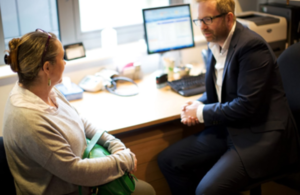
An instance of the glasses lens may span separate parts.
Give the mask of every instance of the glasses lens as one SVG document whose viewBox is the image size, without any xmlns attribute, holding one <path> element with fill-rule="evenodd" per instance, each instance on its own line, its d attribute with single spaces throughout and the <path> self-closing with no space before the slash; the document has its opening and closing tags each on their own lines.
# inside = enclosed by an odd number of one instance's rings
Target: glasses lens
<svg viewBox="0 0 300 195">
<path fill-rule="evenodd" d="M 196 26 L 200 25 L 199 24 L 199 20 L 198 19 L 194 19 L 193 21 Z"/>
<path fill-rule="evenodd" d="M 203 22 L 208 25 L 212 23 L 212 19 L 209 17 L 205 17 L 207 18 L 203 18 Z"/>
</svg>

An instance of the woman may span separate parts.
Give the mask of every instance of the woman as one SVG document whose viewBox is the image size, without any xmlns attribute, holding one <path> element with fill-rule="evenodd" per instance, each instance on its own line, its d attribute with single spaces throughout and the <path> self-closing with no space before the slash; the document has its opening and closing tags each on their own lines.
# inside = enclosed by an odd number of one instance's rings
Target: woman
<svg viewBox="0 0 300 195">
<path fill-rule="evenodd" d="M 64 194 L 78 194 L 78 186 L 97 186 L 113 180 L 121 176 L 127 171 L 132 173 L 136 171 L 137 163 L 135 156 L 122 142 L 105 131 L 97 143 L 109 148 L 107 149 L 113 154 L 104 158 L 82 159 L 81 157 L 86 147 L 86 138 L 92 138 L 95 133 L 100 130 L 84 118 L 80 117 L 77 112 L 54 86 L 62 81 L 62 76 L 65 66 L 64 51 L 61 43 L 54 34 L 38 29 L 34 32 L 29 33 L 20 38 L 12 39 L 9 43 L 9 55 L 5 55 L 5 62 L 10 65 L 12 70 L 18 74 L 19 79 L 10 94 L 5 108 L 3 136 L 5 141 L 5 146 L 9 166 L 14 177 L 17 194 L 51 194 L 55 195 Z M 155 194 L 154 189 L 147 183 L 139 180 L 136 184 L 136 191 L 132 194 Z M 90 187 L 83 187 L 83 194 L 90 194 Z"/>
</svg>

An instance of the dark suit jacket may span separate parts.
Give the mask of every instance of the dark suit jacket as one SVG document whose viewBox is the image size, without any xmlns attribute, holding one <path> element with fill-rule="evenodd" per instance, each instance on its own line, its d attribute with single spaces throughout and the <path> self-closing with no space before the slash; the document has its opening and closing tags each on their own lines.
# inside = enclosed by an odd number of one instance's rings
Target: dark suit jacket
<svg viewBox="0 0 300 195">
<path fill-rule="evenodd" d="M 298 143 L 297 129 L 293 120 L 285 95 L 276 59 L 272 51 L 268 45 L 259 35 L 244 27 L 238 21 L 229 48 L 224 68 L 221 99 L 221 103 L 218 102 L 214 81 L 215 77 L 214 70 L 215 60 L 210 49 L 208 52 L 208 60 L 206 63 L 206 92 L 199 100 L 206 104 L 203 111 L 203 115 L 206 127 L 213 125 L 217 125 L 226 126 L 239 155 L 250 177 L 255 178 L 266 176 L 284 166 L 297 160 L 298 154 L 297 141 Z"/>
</svg>

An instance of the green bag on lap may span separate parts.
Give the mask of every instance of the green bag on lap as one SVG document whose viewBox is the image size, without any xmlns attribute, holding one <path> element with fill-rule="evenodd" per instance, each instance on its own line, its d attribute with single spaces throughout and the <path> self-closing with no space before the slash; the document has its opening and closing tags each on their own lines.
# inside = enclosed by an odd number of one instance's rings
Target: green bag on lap
<svg viewBox="0 0 300 195">
<path fill-rule="evenodd" d="M 116 179 L 108 183 L 101 185 L 93 187 L 93 195 L 129 195 L 133 193 L 135 189 L 135 180 L 138 180 L 137 179 L 134 175 L 129 173 L 125 173 L 122 177 Z M 91 140 L 90 140 L 86 138 L 87 143 L 87 147 L 84 152 L 83 157 L 83 159 L 88 158 L 99 158 L 104 157 L 110 155 L 110 153 L 107 149 L 102 146 L 98 144 L 96 144 L 98 140 L 99 140 L 103 133 L 104 132 L 97 132 Z M 79 194 L 82 195 L 81 185 L 80 187 L 79 185 Z"/>
</svg>

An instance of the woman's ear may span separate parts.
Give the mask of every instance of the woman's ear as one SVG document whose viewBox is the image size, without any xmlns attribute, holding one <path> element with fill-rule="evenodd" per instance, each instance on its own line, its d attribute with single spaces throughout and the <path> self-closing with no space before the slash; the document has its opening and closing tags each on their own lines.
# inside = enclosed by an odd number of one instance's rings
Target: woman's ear
<svg viewBox="0 0 300 195">
<path fill-rule="evenodd" d="M 49 75 L 52 67 L 51 66 L 50 62 L 48 61 L 46 61 L 43 65 L 43 71 L 48 75 Z"/>
</svg>

